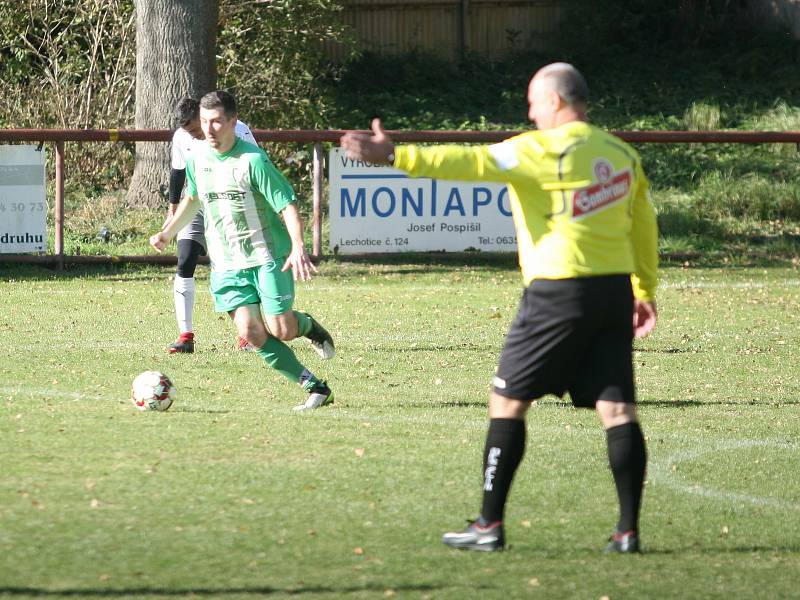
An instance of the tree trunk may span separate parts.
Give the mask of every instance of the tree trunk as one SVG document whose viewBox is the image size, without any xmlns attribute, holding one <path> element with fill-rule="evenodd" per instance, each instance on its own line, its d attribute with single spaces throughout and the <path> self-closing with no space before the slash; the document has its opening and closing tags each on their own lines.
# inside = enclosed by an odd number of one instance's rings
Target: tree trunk
<svg viewBox="0 0 800 600">
<path fill-rule="evenodd" d="M 136 20 L 136 80 L 135 125 L 136 129 L 171 129 L 175 127 L 173 112 L 177 101 L 186 95 L 198 98 L 216 86 L 216 36 L 219 14 L 219 0 L 135 0 Z M 161 142 L 136 142 L 135 166 L 127 196 L 129 206 L 166 206 L 160 192 L 160 185 L 168 183 L 169 169 L 169 144 Z"/>
</svg>

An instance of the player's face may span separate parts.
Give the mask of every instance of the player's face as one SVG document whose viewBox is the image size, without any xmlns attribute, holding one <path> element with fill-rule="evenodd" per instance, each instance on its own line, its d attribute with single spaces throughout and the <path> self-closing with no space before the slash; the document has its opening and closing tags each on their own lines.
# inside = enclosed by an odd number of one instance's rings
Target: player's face
<svg viewBox="0 0 800 600">
<path fill-rule="evenodd" d="M 535 123 L 540 130 L 552 128 L 555 123 L 556 113 L 558 109 L 558 95 L 551 89 L 543 85 L 542 81 L 534 77 L 529 86 L 528 93 L 529 111 L 528 116 L 531 121 Z"/>
<path fill-rule="evenodd" d="M 232 147 L 235 141 L 235 134 L 236 114 L 228 118 L 222 108 L 206 109 L 200 107 L 200 123 L 203 134 L 210 145 L 219 152 L 224 153 Z"/>
<path fill-rule="evenodd" d="M 182 128 L 194 138 L 197 139 L 204 139 L 204 134 L 200 124 L 199 116 Z"/>
</svg>

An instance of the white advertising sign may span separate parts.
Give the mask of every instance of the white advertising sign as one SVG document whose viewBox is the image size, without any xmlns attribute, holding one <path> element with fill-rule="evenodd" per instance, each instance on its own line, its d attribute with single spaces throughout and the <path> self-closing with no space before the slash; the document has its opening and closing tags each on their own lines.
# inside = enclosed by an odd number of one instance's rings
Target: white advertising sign
<svg viewBox="0 0 800 600">
<path fill-rule="evenodd" d="M 505 185 L 492 183 L 459 182 L 410 177 L 401 171 L 387 167 L 350 159 L 338 148 L 333 148 L 329 156 L 329 210 L 331 250 L 342 254 L 382 253 L 420 251 L 457 251 L 474 250 L 504 252 L 516 252 L 516 237 L 512 221 L 508 192 Z"/>
<path fill-rule="evenodd" d="M 46 228 L 45 159 L 44 151 L 37 151 L 35 146 L 9 145 L 0 145 L 0 253 L 44 252 L 47 246 Z"/>
</svg>

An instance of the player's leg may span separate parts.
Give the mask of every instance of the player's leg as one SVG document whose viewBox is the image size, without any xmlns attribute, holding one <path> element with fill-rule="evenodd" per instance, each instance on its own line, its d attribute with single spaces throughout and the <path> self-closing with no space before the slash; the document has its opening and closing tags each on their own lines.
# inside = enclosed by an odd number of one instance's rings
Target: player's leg
<svg viewBox="0 0 800 600">
<path fill-rule="evenodd" d="M 333 338 L 327 330 L 313 317 L 307 313 L 300 311 L 294 311 L 294 316 L 298 326 L 296 335 L 307 338 L 318 355 L 324 360 L 330 359 L 335 356 L 335 347 Z"/>
<path fill-rule="evenodd" d="M 280 315 L 272 322 L 268 323 L 270 332 L 283 341 L 289 341 L 298 337 L 303 337 L 307 338 L 318 355 L 324 360 L 335 357 L 335 348 L 333 338 L 324 327 L 309 314 L 301 311 L 293 310 Z"/>
<path fill-rule="evenodd" d="M 270 314 L 270 311 L 279 310 L 283 305 L 271 305 L 268 301 L 263 307 L 265 323 L 271 338 L 275 340 L 294 355 L 289 346 L 282 342 L 289 341 L 298 337 L 298 330 L 299 324 L 295 311 L 290 309 L 278 314 Z M 333 402 L 333 394 L 326 382 L 322 381 L 306 368 L 300 365 L 302 370 L 299 375 L 297 381 L 305 391 L 309 394 L 305 402 L 295 407 L 297 411 L 313 409 Z"/>
<path fill-rule="evenodd" d="M 516 471 L 524 454 L 526 438 L 526 428 L 525 415 L 530 405 L 530 402 L 504 397 L 493 391 L 489 401 L 489 413 L 490 421 L 485 441 L 483 457 L 483 491 L 481 512 L 478 518 L 461 531 L 444 533 L 442 542 L 454 548 L 487 551 L 503 550 L 505 543 L 503 523 L 505 505 Z"/>
<path fill-rule="evenodd" d="M 206 254 L 203 214 L 201 210 L 177 235 L 178 267 L 173 286 L 173 293 L 177 320 L 180 334 L 178 340 L 167 349 L 171 353 L 189 353 L 194 351 L 193 314 L 196 287 L 194 275 L 199 257 Z"/>
<path fill-rule="evenodd" d="M 281 261 L 277 261 L 272 265 L 265 265 L 254 271 L 257 277 L 256 284 L 261 302 L 261 309 L 269 336 L 266 350 L 284 356 L 291 354 L 296 365 L 296 370 L 291 376 L 308 394 L 306 401 L 294 408 L 299 411 L 313 409 L 333 402 L 333 394 L 328 385 L 300 363 L 291 348 L 284 343 L 306 333 L 312 326 L 309 315 L 302 315 L 299 319 L 297 311 L 291 310 L 295 294 L 293 277 L 290 271 L 284 272 L 280 270 Z M 263 347 L 256 351 L 266 359 Z"/>
<path fill-rule="evenodd" d="M 173 285 L 173 291 L 176 319 L 179 331 L 179 338 L 167 348 L 170 353 L 189 353 L 194 352 L 193 313 L 196 286 L 194 276 L 199 256 L 205 255 L 205 248 L 197 242 L 188 238 L 177 240 L 178 265 Z"/>
<path fill-rule="evenodd" d="M 597 410 L 606 432 L 609 463 L 613 476 L 618 497 L 620 513 L 616 529 L 606 549 L 607 552 L 639 552 L 639 518 L 647 460 L 644 437 L 636 417 L 634 404 L 602 400 L 597 402 Z"/>
<path fill-rule="evenodd" d="M 606 323 L 593 336 L 582 357 L 582 374 L 570 391 L 575 405 L 595 408 L 606 433 L 608 457 L 619 501 L 620 513 L 616 529 L 606 549 L 607 552 L 639 552 L 639 517 L 646 466 L 646 450 L 644 438 L 636 416 L 634 379 L 632 361 L 632 300 L 629 278 L 598 278 L 591 285 L 599 286 L 594 295 L 608 303 L 602 309 Z"/>
<path fill-rule="evenodd" d="M 271 367 L 292 381 L 303 384 L 303 377 L 307 371 L 298 360 L 291 348 L 274 336 L 270 335 L 261 312 L 261 304 L 248 304 L 239 307 L 232 311 L 232 317 L 239 336 L 247 340 L 257 354 Z"/>
<path fill-rule="evenodd" d="M 525 416 L 532 400 L 550 392 L 561 393 L 565 387 L 561 382 L 564 371 L 563 364 L 572 351 L 570 344 L 572 314 L 568 311 L 561 312 L 554 307 L 563 305 L 559 300 L 562 294 L 553 294 L 550 286 L 538 284 L 526 290 L 504 344 L 489 404 L 489 423 L 484 450 L 482 507 L 479 518 L 463 531 L 447 533 L 442 537 L 444 543 L 457 548 L 490 551 L 502 549 L 504 545 L 503 517 L 506 503 L 516 470 L 524 454 L 526 439 L 526 427 Z"/>
</svg>

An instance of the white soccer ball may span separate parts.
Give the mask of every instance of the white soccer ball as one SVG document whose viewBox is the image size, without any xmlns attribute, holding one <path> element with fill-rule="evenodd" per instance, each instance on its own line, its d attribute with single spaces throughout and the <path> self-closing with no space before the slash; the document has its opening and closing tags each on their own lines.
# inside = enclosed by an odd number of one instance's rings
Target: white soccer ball
<svg viewBox="0 0 800 600">
<path fill-rule="evenodd" d="M 165 411 L 171 406 L 176 394 L 176 388 L 166 375 L 157 371 L 145 371 L 137 376 L 132 382 L 131 399 L 135 407 L 141 411 Z"/>
</svg>

